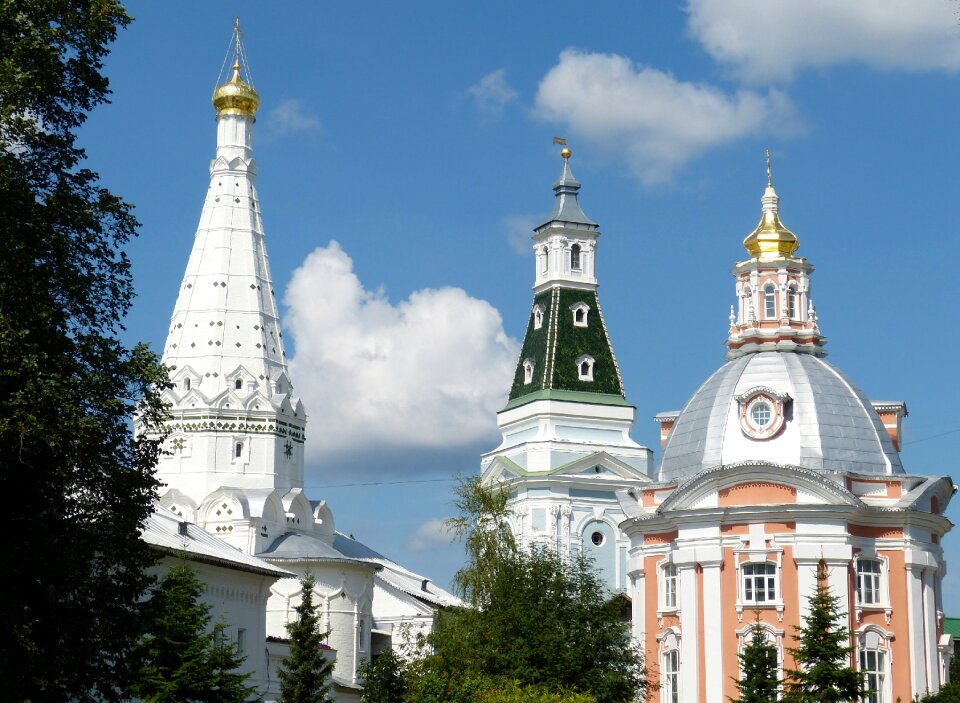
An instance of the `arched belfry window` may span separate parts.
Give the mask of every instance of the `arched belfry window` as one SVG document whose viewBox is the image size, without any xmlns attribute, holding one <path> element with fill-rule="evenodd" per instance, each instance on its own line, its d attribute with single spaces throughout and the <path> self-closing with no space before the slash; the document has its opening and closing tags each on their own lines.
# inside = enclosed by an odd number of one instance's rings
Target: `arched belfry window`
<svg viewBox="0 0 960 703">
<path fill-rule="evenodd" d="M 776 288 L 772 283 L 768 283 L 763 289 L 764 297 L 764 317 L 767 319 L 776 319 Z"/>
<path fill-rule="evenodd" d="M 237 390 L 241 390 L 243 386 L 243 381 L 239 378 L 235 380 L 235 389 Z"/>
<path fill-rule="evenodd" d="M 549 256 L 549 251 L 547 247 L 543 246 L 541 250 L 540 259 L 541 259 L 540 264 L 542 274 L 548 272 Z"/>
<path fill-rule="evenodd" d="M 571 246 L 571 270 L 581 270 L 581 247 L 578 243 Z"/>
</svg>

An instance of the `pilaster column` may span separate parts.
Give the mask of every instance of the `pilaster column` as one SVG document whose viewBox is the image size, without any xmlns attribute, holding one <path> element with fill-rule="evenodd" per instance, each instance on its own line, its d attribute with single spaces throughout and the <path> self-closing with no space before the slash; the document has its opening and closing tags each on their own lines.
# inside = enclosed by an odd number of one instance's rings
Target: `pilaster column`
<svg viewBox="0 0 960 703">
<path fill-rule="evenodd" d="M 561 508 L 561 540 L 562 546 L 565 556 L 569 557 L 571 549 L 570 540 L 570 535 L 572 515 L 572 507 L 569 505 L 563 505 Z"/>
<path fill-rule="evenodd" d="M 682 700 L 696 700 L 699 690 L 699 621 L 698 604 L 699 596 L 697 586 L 695 553 L 693 549 L 682 549 L 675 553 L 675 562 L 677 566 L 680 592 L 679 596 L 681 632 L 680 659 L 680 689 L 682 693 Z"/>
<path fill-rule="evenodd" d="M 925 651 L 923 608 L 923 566 L 918 564 L 909 564 L 906 569 L 907 587 L 908 619 L 910 661 L 911 689 L 913 695 L 925 695 L 928 686 L 926 673 L 927 669 Z"/>
<path fill-rule="evenodd" d="M 699 551 L 711 551 L 710 558 L 698 558 L 703 571 L 703 611 L 704 627 L 705 669 L 707 703 L 724 703 L 724 676 L 722 651 L 723 612 L 721 598 L 721 581 L 722 549 L 718 548 Z"/>
<path fill-rule="evenodd" d="M 628 577 L 631 589 L 632 625 L 631 635 L 634 643 L 643 646 L 646 629 L 645 614 L 645 598 L 646 584 L 643 553 L 630 554 L 628 561 Z"/>
<path fill-rule="evenodd" d="M 937 620 L 935 590 L 936 568 L 928 568 L 923 571 L 923 600 L 925 647 L 927 654 L 926 658 L 928 687 L 931 692 L 939 692 L 940 684 L 940 677 L 939 654 L 937 638 Z"/>
</svg>

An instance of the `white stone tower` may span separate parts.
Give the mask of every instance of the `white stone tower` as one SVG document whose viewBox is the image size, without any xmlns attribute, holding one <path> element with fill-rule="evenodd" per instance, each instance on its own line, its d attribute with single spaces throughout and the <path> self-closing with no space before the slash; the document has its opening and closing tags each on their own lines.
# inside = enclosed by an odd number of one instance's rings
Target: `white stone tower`
<svg viewBox="0 0 960 703">
<path fill-rule="evenodd" d="M 626 588 L 626 553 L 628 542 L 617 526 L 623 517 L 614 491 L 646 484 L 651 451 L 630 439 L 636 409 L 626 401 L 621 378 L 599 304 L 595 264 L 599 226 L 585 215 L 578 202 L 579 184 L 569 167 L 570 150 L 564 146 L 561 178 L 554 184 L 555 206 L 545 223 L 534 230 L 535 278 L 533 305 L 508 402 L 497 418 L 503 439 L 499 447 L 481 457 L 482 480 L 504 482 L 512 492 L 513 526 L 521 545 L 546 544 L 563 553 L 582 551 L 592 558 L 611 588 L 618 591 Z"/>
</svg>

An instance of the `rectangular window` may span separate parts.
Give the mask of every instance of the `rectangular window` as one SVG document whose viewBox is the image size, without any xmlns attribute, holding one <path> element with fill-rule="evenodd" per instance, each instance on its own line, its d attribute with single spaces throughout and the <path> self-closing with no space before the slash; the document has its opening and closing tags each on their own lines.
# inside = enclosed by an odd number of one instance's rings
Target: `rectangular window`
<svg viewBox="0 0 960 703">
<path fill-rule="evenodd" d="M 750 563 L 742 565 L 741 569 L 743 588 L 743 602 L 760 604 L 773 603 L 776 599 L 776 566 L 771 563 Z"/>
<path fill-rule="evenodd" d="M 857 559 L 857 595 L 860 605 L 879 605 L 881 601 L 881 564 L 879 560 L 873 559 Z"/>
<path fill-rule="evenodd" d="M 237 635 L 237 645 L 238 649 L 241 653 L 245 652 L 246 646 L 246 630 L 243 628 L 238 628 Z"/>
<path fill-rule="evenodd" d="M 867 692 L 863 699 L 863 703 L 885 703 L 884 694 L 885 668 L 885 651 L 873 649 L 861 649 L 859 655 L 861 671 L 864 675 L 865 688 Z"/>
<path fill-rule="evenodd" d="M 662 589 L 663 597 L 662 604 L 664 609 L 675 609 L 677 606 L 677 570 L 675 564 L 669 563 L 662 568 Z"/>
</svg>

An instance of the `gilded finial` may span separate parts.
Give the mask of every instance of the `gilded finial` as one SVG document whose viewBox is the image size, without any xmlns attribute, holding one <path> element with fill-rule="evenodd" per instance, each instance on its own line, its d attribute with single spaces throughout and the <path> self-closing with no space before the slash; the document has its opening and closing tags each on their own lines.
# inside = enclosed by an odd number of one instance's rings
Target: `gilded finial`
<svg viewBox="0 0 960 703">
<path fill-rule="evenodd" d="M 771 153 L 769 148 L 765 149 L 766 161 L 767 183 L 767 187 L 772 187 L 771 162 Z"/>
<path fill-rule="evenodd" d="M 751 257 L 767 260 L 794 256 L 799 244 L 797 236 L 782 224 L 779 215 L 779 197 L 772 186 L 771 157 L 770 149 L 765 149 L 767 178 L 766 191 L 761 199 L 762 207 L 761 221 L 753 232 L 747 236 L 743 243 Z"/>
<path fill-rule="evenodd" d="M 554 136 L 553 140 L 553 144 L 563 146 L 560 153 L 565 160 L 569 159 L 572 154 L 571 150 L 568 147 L 566 138 Z"/>
<path fill-rule="evenodd" d="M 249 67 L 246 61 L 241 39 L 243 34 L 239 22 L 239 17 L 235 17 L 231 41 L 228 45 L 227 57 L 232 47 L 234 54 L 234 60 L 230 79 L 215 89 L 212 100 L 218 116 L 225 115 L 240 115 L 254 117 L 259 106 L 259 96 L 249 79 Z M 245 64 L 246 68 L 247 79 L 245 80 L 243 74 Z"/>
</svg>

